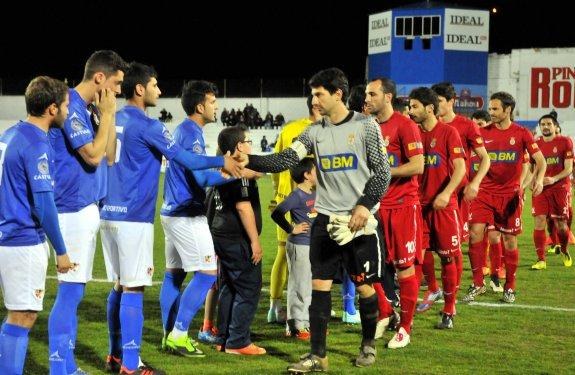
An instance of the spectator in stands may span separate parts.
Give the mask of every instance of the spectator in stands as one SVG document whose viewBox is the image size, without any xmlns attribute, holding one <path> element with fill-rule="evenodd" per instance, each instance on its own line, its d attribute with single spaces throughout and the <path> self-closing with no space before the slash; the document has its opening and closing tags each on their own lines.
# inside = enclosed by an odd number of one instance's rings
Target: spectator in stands
<svg viewBox="0 0 575 375">
<path fill-rule="evenodd" d="M 357 112 L 369 115 L 366 111 L 365 96 L 366 98 L 365 91 L 365 85 L 360 84 L 352 87 L 350 93 L 347 104 L 349 109 Z"/>
<path fill-rule="evenodd" d="M 275 118 L 274 126 L 277 128 L 280 128 L 285 122 L 284 116 L 280 113 L 278 113 Z"/>
<path fill-rule="evenodd" d="M 269 147 L 268 146 L 268 140 L 267 140 L 265 135 L 264 134 L 260 142 L 261 150 L 263 152 L 264 152 L 268 151 Z"/>
<path fill-rule="evenodd" d="M 265 129 L 269 129 L 273 127 L 274 121 L 273 115 L 268 111 L 263 122 L 263 125 Z"/>
</svg>

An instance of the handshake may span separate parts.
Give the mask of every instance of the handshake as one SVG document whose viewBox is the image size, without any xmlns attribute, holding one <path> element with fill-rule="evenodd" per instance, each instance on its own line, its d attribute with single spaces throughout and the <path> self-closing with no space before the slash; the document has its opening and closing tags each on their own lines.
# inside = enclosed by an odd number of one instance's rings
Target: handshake
<svg viewBox="0 0 575 375">
<path fill-rule="evenodd" d="M 329 235 L 331 239 L 338 243 L 338 245 L 342 246 L 348 243 L 358 236 L 365 235 L 371 235 L 376 233 L 376 229 L 378 225 L 378 222 L 373 215 L 369 216 L 366 226 L 362 229 L 358 231 L 352 232 L 349 227 L 349 223 L 352 215 L 331 215 L 327 229 Z"/>
</svg>

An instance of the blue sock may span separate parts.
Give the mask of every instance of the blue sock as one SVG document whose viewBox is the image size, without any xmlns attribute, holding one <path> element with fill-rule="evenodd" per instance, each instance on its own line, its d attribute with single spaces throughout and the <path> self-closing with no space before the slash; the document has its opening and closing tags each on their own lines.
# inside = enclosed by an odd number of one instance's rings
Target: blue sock
<svg viewBox="0 0 575 375">
<path fill-rule="evenodd" d="M 144 324 L 143 305 L 143 292 L 129 293 L 124 292 L 121 299 L 120 314 L 122 341 L 122 363 L 129 371 L 136 370 L 138 367 L 143 325 Z"/>
<path fill-rule="evenodd" d="M 344 311 L 351 315 L 355 315 L 357 312 L 355 306 L 355 292 L 356 292 L 354 284 L 346 272 L 342 285 L 342 291 L 343 307 Z"/>
<path fill-rule="evenodd" d="M 207 293 L 217 279 L 216 275 L 210 275 L 199 272 L 196 272 L 191 282 L 187 286 L 182 295 L 179 309 L 174 327 L 182 331 L 187 331 L 191 322 L 199 309 L 204 304 Z"/>
<path fill-rule="evenodd" d="M 69 341 L 69 349 L 68 354 L 66 358 L 66 368 L 67 374 L 72 374 L 76 371 L 78 367 L 75 361 L 75 356 L 74 354 L 77 335 L 77 329 L 78 325 L 77 314 L 73 314 L 71 318 L 72 334 Z"/>
<path fill-rule="evenodd" d="M 85 284 L 63 282 L 58 285 L 57 297 L 51 311 L 48 323 L 49 345 L 49 362 L 51 375 L 67 375 L 66 363 L 69 353 L 71 339 L 76 336 L 73 323 L 75 319 L 78 305 L 82 299 L 84 290 Z"/>
<path fill-rule="evenodd" d="M 161 311 L 163 327 L 165 332 L 169 332 L 173 329 L 174 316 L 178 310 L 174 308 L 177 299 L 180 294 L 180 288 L 186 276 L 186 273 L 178 272 L 179 273 L 165 272 L 159 298 L 160 302 Z"/>
<path fill-rule="evenodd" d="M 122 357 L 121 329 L 120 324 L 120 304 L 123 293 L 112 288 L 107 299 L 107 317 L 109 332 L 109 346 L 110 350 L 109 354 L 119 359 Z"/>
<path fill-rule="evenodd" d="M 29 329 L 27 328 L 7 323 L 3 323 L 1 328 L 0 337 L 0 374 L 11 375 L 19 375 L 23 373 L 23 371 L 28 343 L 28 337 Z"/>
</svg>

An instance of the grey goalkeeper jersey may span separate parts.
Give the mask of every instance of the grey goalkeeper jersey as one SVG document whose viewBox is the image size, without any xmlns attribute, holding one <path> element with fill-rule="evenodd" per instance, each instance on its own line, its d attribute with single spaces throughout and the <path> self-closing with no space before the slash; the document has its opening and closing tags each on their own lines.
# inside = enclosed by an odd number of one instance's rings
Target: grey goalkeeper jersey
<svg viewBox="0 0 575 375">
<path fill-rule="evenodd" d="M 391 176 L 388 160 L 386 156 L 379 126 L 373 118 L 351 111 L 349 116 L 339 124 L 332 124 L 327 117 L 309 126 L 289 148 L 277 154 L 262 156 L 250 155 L 248 168 L 262 172 L 276 173 L 287 169 L 296 164 L 308 154 L 313 154 L 316 163 L 318 180 L 315 208 L 320 213 L 327 215 L 333 214 L 346 215 L 359 203 L 373 212 L 377 209 L 380 199 L 387 190 Z"/>
</svg>

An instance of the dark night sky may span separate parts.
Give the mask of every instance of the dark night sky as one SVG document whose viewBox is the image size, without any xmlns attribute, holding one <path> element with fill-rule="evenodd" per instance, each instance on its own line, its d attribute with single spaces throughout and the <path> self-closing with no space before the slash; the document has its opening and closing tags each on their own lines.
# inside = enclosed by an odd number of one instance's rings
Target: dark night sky
<svg viewBox="0 0 575 375">
<path fill-rule="evenodd" d="M 331 66 L 341 67 L 353 81 L 361 80 L 364 74 L 367 51 L 368 15 L 413 2 L 393 0 L 379 1 L 269 1 L 259 8 L 249 1 L 242 1 L 227 7 L 222 2 L 176 1 L 162 0 L 152 7 L 142 7 L 142 2 L 118 2 L 109 0 L 77 2 L 74 7 L 46 1 L 41 5 L 24 2 L 11 16 L 5 13 L 0 26 L 1 43 L 0 74 L 6 94 L 14 80 L 26 81 L 36 75 L 47 74 L 59 78 L 80 79 L 86 58 L 96 49 L 114 49 L 128 61 L 136 60 L 156 66 L 162 80 L 179 80 L 187 78 L 219 79 L 228 78 L 300 79 L 309 77 L 319 70 Z M 575 46 L 575 31 L 570 16 L 558 0 L 541 1 L 499 0 L 457 0 L 449 3 L 469 7 L 487 9 L 497 5 L 499 12 L 491 17 L 490 38 L 490 52 L 506 53 L 515 48 Z M 24 29 L 34 37 L 24 39 Z"/>
</svg>

